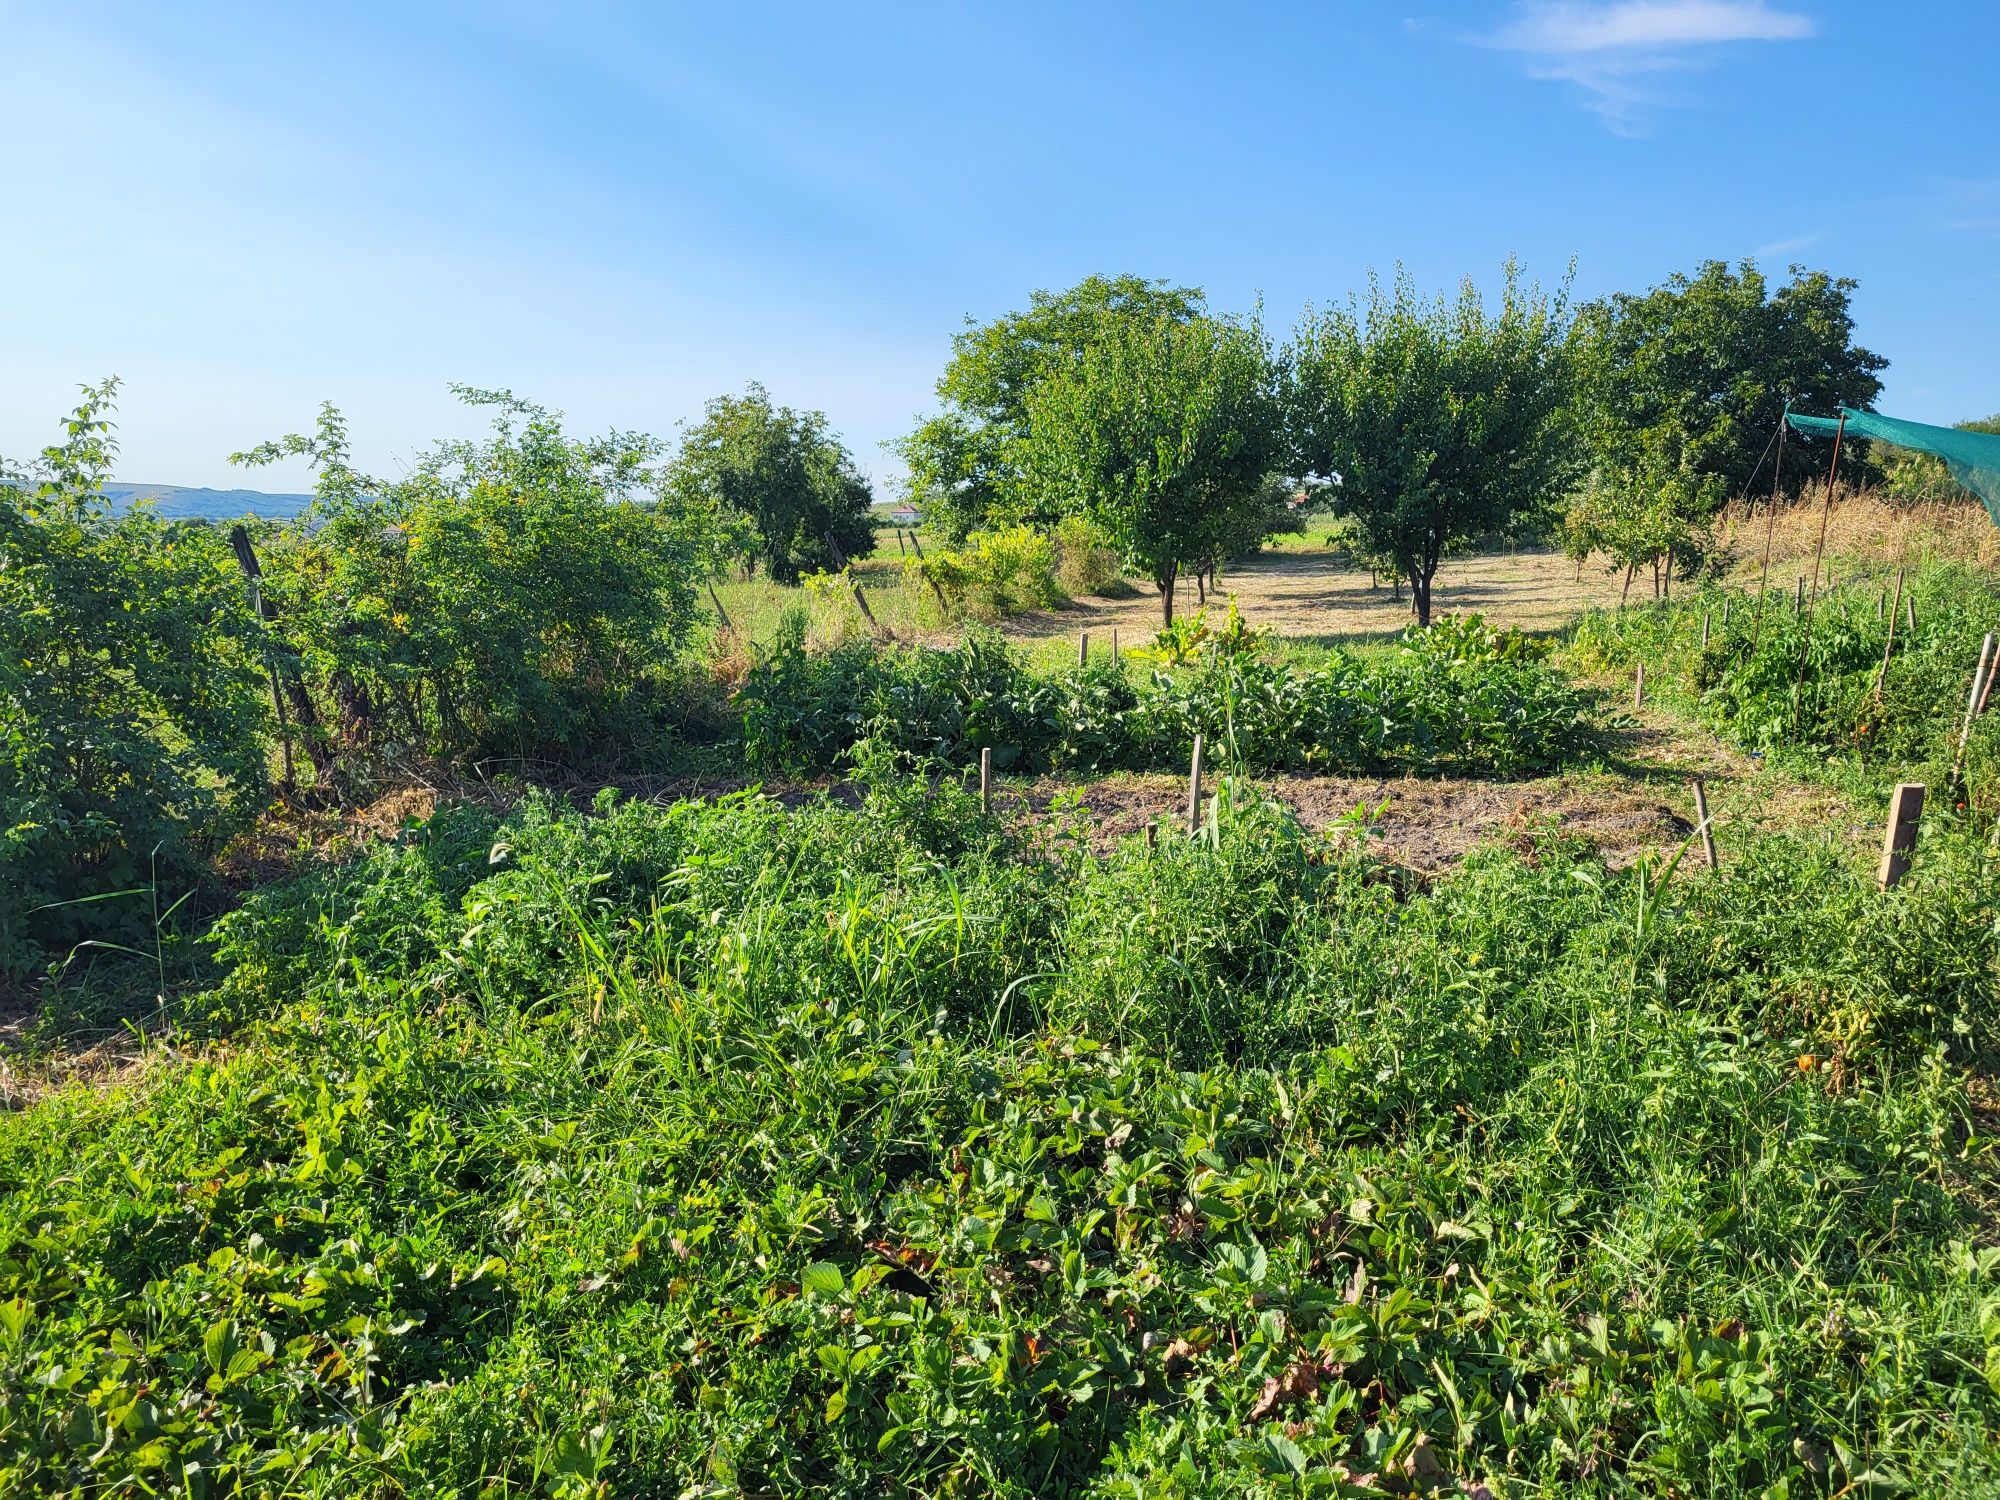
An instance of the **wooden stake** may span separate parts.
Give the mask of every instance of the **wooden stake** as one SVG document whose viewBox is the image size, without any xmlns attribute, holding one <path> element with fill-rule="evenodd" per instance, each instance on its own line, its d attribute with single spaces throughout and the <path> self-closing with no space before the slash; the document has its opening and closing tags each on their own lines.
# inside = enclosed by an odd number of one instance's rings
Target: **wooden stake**
<svg viewBox="0 0 2000 1500">
<path fill-rule="evenodd" d="M 899 556 L 907 556 L 907 551 L 902 530 L 898 528 L 895 533 L 898 541 L 899 549 Z"/>
<path fill-rule="evenodd" d="M 1087 666 L 1089 654 L 1089 632 L 1082 632 L 1079 637 L 1078 658 L 1079 667 Z"/>
<path fill-rule="evenodd" d="M 1917 844 L 1920 819 L 1926 792 L 1924 784 L 1898 784 L 1893 791 L 1877 879 L 1879 888 L 1885 891 L 1894 887 L 1908 871 Z"/>
<path fill-rule="evenodd" d="M 706 586 L 721 624 L 725 630 L 734 630 L 733 625 L 729 616 L 714 588 L 712 581 L 708 581 Z"/>
<path fill-rule="evenodd" d="M 1726 633 L 1730 622 L 1732 599 L 1725 596 L 1722 613 L 1721 624 Z"/>
<path fill-rule="evenodd" d="M 1914 635 L 1917 628 L 1917 621 L 1914 606 L 1914 595 L 1905 597 L 1905 617 L 1907 629 L 1910 634 Z"/>
<path fill-rule="evenodd" d="M 854 597 L 872 632 L 879 635 L 880 628 L 867 601 L 863 588 L 858 578 L 850 576 L 850 583 Z M 823 538 L 838 569 L 845 571 L 848 565 L 847 559 L 832 533 L 824 533 Z"/>
<path fill-rule="evenodd" d="M 1641 708 L 1644 700 L 1645 672 L 1644 662 L 1635 665 L 1635 674 L 1632 701 L 1633 709 Z"/>
<path fill-rule="evenodd" d="M 1203 736 L 1197 732 L 1193 741 L 1188 791 L 1187 816 L 1187 826 L 1191 837 L 1199 830 L 1204 743 Z"/>
<path fill-rule="evenodd" d="M 991 751 L 990 747 L 982 747 L 979 759 L 979 796 L 982 815 L 990 814 L 990 797 Z"/>
<path fill-rule="evenodd" d="M 1158 842 L 1158 822 L 1148 823 L 1146 830 L 1146 844 L 1149 851 L 1156 850 Z"/>
<path fill-rule="evenodd" d="M 1796 581 L 1794 608 L 1795 617 L 1800 617 L 1804 613 L 1805 591 L 1805 579 L 1802 574 Z"/>
<path fill-rule="evenodd" d="M 1696 777 L 1693 782 L 1695 802 L 1705 858 L 1708 868 L 1712 871 L 1719 870 L 1719 858 L 1713 833 L 1712 820 L 1708 805 L 1705 784 L 1702 778 Z"/>
<path fill-rule="evenodd" d="M 1708 648 L 1710 641 L 1712 611 L 1705 610 L 1703 615 L 1700 646 L 1704 651 Z"/>
<path fill-rule="evenodd" d="M 1885 618 L 1885 610 L 1887 595 L 1887 591 L 1878 589 L 1877 610 L 1877 623 L 1883 622 Z"/>
<path fill-rule="evenodd" d="M 1110 653 L 1114 666 L 1120 664 L 1119 634 L 1117 629 L 1113 628 L 1111 632 Z"/>
<path fill-rule="evenodd" d="M 1884 652 L 1874 685 L 1874 695 L 1879 701 L 1893 647 L 1898 612 L 1897 604 L 1901 602 L 1905 570 L 1899 567 L 1895 579 L 1895 600 L 1890 603 L 1887 613 L 1887 629 Z"/>
<path fill-rule="evenodd" d="M 1989 675 L 1993 668 L 1996 637 L 1992 631 L 1984 635 L 1980 656 L 1969 695 L 1961 732 L 1954 759 L 1953 776 L 1953 791 L 1957 789 L 1972 727 L 1986 694 Z"/>
</svg>

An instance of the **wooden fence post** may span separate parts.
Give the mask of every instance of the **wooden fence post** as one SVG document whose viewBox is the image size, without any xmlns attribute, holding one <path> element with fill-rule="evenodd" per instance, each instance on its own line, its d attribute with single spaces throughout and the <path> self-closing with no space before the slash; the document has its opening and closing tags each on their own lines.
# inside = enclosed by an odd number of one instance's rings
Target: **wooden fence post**
<svg viewBox="0 0 2000 1500">
<path fill-rule="evenodd" d="M 714 608 L 724 629 L 733 631 L 733 624 L 713 586 L 712 579 L 706 585 Z"/>
<path fill-rule="evenodd" d="M 990 814 L 990 793 L 991 751 L 990 747 L 982 747 L 979 759 L 979 796 L 982 815 Z"/>
<path fill-rule="evenodd" d="M 1089 648 L 1089 632 L 1082 632 L 1079 637 L 1078 658 L 1079 667 L 1088 666 Z"/>
<path fill-rule="evenodd" d="M 1192 751 L 1188 789 L 1187 824 L 1189 835 L 1193 836 L 1199 829 L 1204 745 L 1203 736 L 1198 732 L 1194 737 Z"/>
<path fill-rule="evenodd" d="M 1645 669 L 1643 661 L 1635 664 L 1635 671 L 1632 704 L 1634 710 L 1643 706 L 1645 682 Z"/>
<path fill-rule="evenodd" d="M 291 736 L 294 717 L 304 734 L 307 752 L 318 778 L 324 779 L 331 766 L 331 754 L 316 732 L 320 723 L 316 707 L 301 678 L 294 656 L 287 659 L 281 672 L 275 650 L 277 608 L 264 596 L 261 585 L 261 566 L 245 528 L 239 524 L 230 529 L 229 542 L 245 581 L 251 609 L 265 632 L 265 660 L 278 721 L 287 786 L 296 780 Z"/>
<path fill-rule="evenodd" d="M 1924 784 L 1897 784 L 1892 795 L 1878 875 L 1878 887 L 1885 891 L 1895 886 L 1908 871 L 1917 843 L 1920 820 L 1926 790 Z"/>
<path fill-rule="evenodd" d="M 1713 833 L 1712 818 L 1709 810 L 1704 780 L 1697 776 L 1693 781 L 1694 796 L 1706 865 L 1712 871 L 1719 870 L 1719 857 Z"/>
<path fill-rule="evenodd" d="M 1111 632 L 1110 649 L 1110 655 L 1114 666 L 1121 664 L 1119 644 L 1119 631 L 1114 627 Z"/>
<path fill-rule="evenodd" d="M 907 556 L 907 551 L 902 530 L 898 527 L 895 532 L 898 541 L 899 551 L 899 556 Z"/>
</svg>

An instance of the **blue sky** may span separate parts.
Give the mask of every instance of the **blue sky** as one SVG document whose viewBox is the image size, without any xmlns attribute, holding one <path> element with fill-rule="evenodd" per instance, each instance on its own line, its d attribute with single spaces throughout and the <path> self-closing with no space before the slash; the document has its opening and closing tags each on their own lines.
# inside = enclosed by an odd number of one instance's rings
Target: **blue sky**
<svg viewBox="0 0 2000 1500">
<path fill-rule="evenodd" d="M 1892 9 L 1855 0 L 1638 0 L 1590 4 L 751 4 L 29 4 L 0 0 L 0 204 L 0 455 L 22 459 L 50 439 L 80 380 L 123 375 L 121 477 L 154 482 L 304 488 L 304 470 L 234 471 L 228 452 L 306 424 L 322 398 L 347 409 L 364 466 L 391 474 L 430 438 L 473 429 L 446 382 L 507 387 L 566 411 L 576 427 L 671 431 L 709 396 L 761 379 L 782 402 L 825 409 L 866 467 L 894 476 L 880 445 L 926 409 L 954 329 L 1094 272 L 1136 272 L 1203 286 L 1220 310 L 1262 308 L 1275 329 L 1401 262 L 1429 287 L 1493 277 L 1510 252 L 1547 283 L 1575 259 L 1578 295 L 1641 289 L 1707 257 L 1795 260 L 1857 278 L 1861 340 L 1891 359 L 1884 410 L 1940 422 L 2000 410 L 2000 170 L 1989 125 L 2000 6 L 1963 0 Z"/>
</svg>

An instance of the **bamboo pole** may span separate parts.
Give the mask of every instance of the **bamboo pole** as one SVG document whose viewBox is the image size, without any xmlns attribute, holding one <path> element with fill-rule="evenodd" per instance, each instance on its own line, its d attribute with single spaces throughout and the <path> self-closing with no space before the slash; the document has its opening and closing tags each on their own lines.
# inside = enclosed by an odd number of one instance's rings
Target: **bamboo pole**
<svg viewBox="0 0 2000 1500">
<path fill-rule="evenodd" d="M 1874 696 L 1879 702 L 1893 648 L 1899 604 L 1903 603 L 1903 589 L 1905 570 L 1899 566 L 1895 578 L 1895 600 L 1889 604 L 1887 615 L 1887 629 L 1884 652 L 1874 685 Z"/>
<path fill-rule="evenodd" d="M 1812 587 L 1804 618 L 1794 697 L 1794 729 L 1795 733 L 1802 713 L 1803 688 L 1818 594 L 1820 571 L 1831 508 L 1833 501 L 1847 413 L 1847 409 L 1842 404 L 1826 484 L 1826 490 L 1812 572 Z"/>
<path fill-rule="evenodd" d="M 1788 401 L 1781 416 L 1777 438 L 1777 453 L 1760 575 L 1760 584 L 1756 611 L 1753 623 L 1751 650 L 1753 655 L 1761 638 L 1761 624 L 1768 584 L 1768 577 L 1779 498 L 1781 493 L 1783 456 L 1789 410 Z"/>
</svg>

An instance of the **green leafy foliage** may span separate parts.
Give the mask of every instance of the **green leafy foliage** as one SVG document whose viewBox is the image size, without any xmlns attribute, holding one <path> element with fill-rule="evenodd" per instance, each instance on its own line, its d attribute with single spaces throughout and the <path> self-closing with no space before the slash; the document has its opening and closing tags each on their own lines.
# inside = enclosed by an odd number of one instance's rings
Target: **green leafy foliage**
<svg viewBox="0 0 2000 1500">
<path fill-rule="evenodd" d="M 1985 631 L 2000 629 L 2000 589 L 1980 570 L 1945 563 L 1913 571 L 1904 592 L 1918 619 L 1914 633 L 1900 609 L 1891 643 L 1884 596 L 1893 593 L 1893 580 L 1879 575 L 1847 580 L 1821 597 L 1808 625 L 1790 594 L 1775 588 L 1759 607 L 1755 592 L 1709 589 L 1660 608 L 1588 614 L 1576 627 L 1573 650 L 1581 664 L 1624 669 L 1645 660 L 1653 690 L 1685 693 L 1701 720 L 1746 749 L 1818 758 L 1835 751 L 1871 765 L 1950 762 Z M 1710 619 L 1710 642 L 1705 652 L 1699 643 L 1703 615 Z M 1981 747 L 1992 723 L 1980 720 Z"/>
<path fill-rule="evenodd" d="M 1491 312 L 1470 280 L 1453 300 L 1424 301 L 1404 274 L 1387 290 L 1371 279 L 1368 302 L 1305 317 L 1287 354 L 1287 426 L 1297 469 L 1332 481 L 1324 497 L 1352 523 L 1364 557 L 1389 559 L 1411 586 L 1418 623 L 1429 624 L 1432 581 L 1445 555 L 1480 535 L 1508 533 L 1566 488 L 1579 463 L 1568 413 L 1572 395 L 1565 301 L 1543 297 L 1508 263 L 1497 311 Z"/>
<path fill-rule="evenodd" d="M 1058 576 L 1058 544 L 1046 533 L 1028 526 L 1009 526 L 993 531 L 973 531 L 960 546 L 906 557 L 903 565 L 909 589 L 931 591 L 931 597 L 941 599 L 950 618 L 967 616 L 988 622 L 1031 610 L 1055 607 L 1068 597 Z"/>
<path fill-rule="evenodd" d="M 0 472 L 0 975 L 17 972 L 85 938 L 128 943 L 150 934 L 158 905 L 170 905 L 203 880 L 205 859 L 257 809 L 266 789 L 266 719 L 271 707 L 260 659 L 267 646 L 226 543 L 208 527 L 164 522 L 143 506 L 113 515 L 101 495 L 115 452 L 110 415 L 117 382 L 86 390 L 62 437 L 25 475 Z"/>
<path fill-rule="evenodd" d="M 1131 568 L 1154 581 L 1161 594 L 1164 624 L 1172 624 L 1176 578 L 1184 567 L 1206 568 L 1243 544 L 1246 531 L 1261 538 L 1269 506 L 1265 479 L 1283 456 L 1284 436 L 1271 355 L 1260 328 L 1224 320 L 1161 316 L 1149 322 L 1106 317 L 1097 335 L 1073 360 L 1047 371 L 1026 392 L 1028 427 L 1011 448 L 1027 476 L 1061 513 L 1085 515 L 1116 540 Z"/>
<path fill-rule="evenodd" d="M 1579 309 L 1576 333 L 1584 423 L 1597 461 L 1614 470 L 1630 470 L 1639 456 L 1671 450 L 1674 464 L 1728 496 L 1745 493 L 1773 437 L 1788 397 L 1802 410 L 1830 414 L 1840 405 L 1869 409 L 1883 388 L 1877 375 L 1889 362 L 1853 342 L 1852 280 L 1794 266 L 1789 281 L 1774 289 L 1753 262 L 1710 261 L 1645 293 L 1615 295 Z M 1806 444 L 1792 443 L 1786 452 L 1783 486 L 1790 493 L 1825 471 L 1826 459 Z M 1858 480 L 1866 469 L 1858 444 L 1843 458 L 1848 479 Z"/>
<path fill-rule="evenodd" d="M 790 585 L 807 571 L 826 571 L 874 550 L 871 488 L 820 412 L 803 412 L 775 405 L 762 386 L 753 382 L 742 396 L 719 396 L 708 403 L 702 421 L 690 428 L 662 479 L 662 496 L 691 511 L 705 510 L 736 522 L 735 550 L 749 562 L 762 561 L 773 580 Z"/>
<path fill-rule="evenodd" d="M 727 535 L 715 510 L 697 500 L 649 497 L 661 445 L 636 433 L 580 441 L 565 434 L 557 416 L 502 393 L 460 390 L 467 402 L 499 408 L 492 438 L 443 444 L 422 458 L 410 478 L 388 485 L 355 472 L 340 414 L 328 406 L 313 434 L 290 436 L 237 457 L 251 465 L 302 455 L 319 471 L 315 502 L 298 526 L 267 538 L 266 591 L 337 748 L 371 752 L 394 744 L 442 756 L 525 755 L 587 746 L 607 733 L 649 674 L 674 661 L 694 622 L 695 592 Z"/>
<path fill-rule="evenodd" d="M 740 693 L 748 757 L 756 766 L 832 769 L 861 741 L 886 744 L 904 756 L 968 765 L 987 747 L 1002 770 L 1090 770 L 1184 766 L 1196 732 L 1218 753 L 1247 766 L 1340 769 L 1438 769 L 1504 774 L 1547 769 L 1588 753 L 1596 740 L 1587 698 L 1539 660 L 1520 638 L 1473 622 L 1409 632 L 1393 661 L 1365 664 L 1339 654 L 1311 668 L 1268 657 L 1232 609 L 1226 626 L 1211 630 L 1204 611 L 1175 622 L 1150 654 L 1163 665 L 1142 684 L 1120 663 L 1097 661 L 1044 676 L 1030 671 L 997 636 L 975 633 L 954 650 L 885 650 L 862 644 L 810 655 L 796 625 L 751 670 Z"/>
<path fill-rule="evenodd" d="M 235 1045 L 161 1068 L 142 1091 L 60 1094 L 0 1134 L 0 1488 L 9 1492 L 690 1494 L 1272 1497 L 1458 1488 L 1504 1494 L 1764 1494 L 1995 1485 L 2000 1261 L 1940 1179 L 1962 1167 L 1963 1064 L 1992 1038 L 1995 868 L 1975 846 L 1941 835 L 1890 895 L 1817 839 L 1748 842 L 1721 877 L 1605 866 L 1554 835 L 1479 856 L 1429 889 L 1401 894 L 1361 853 L 1316 839 L 1237 785 L 1223 788 L 1202 836 L 1093 856 L 1066 843 L 1012 845 L 951 782 L 791 810 L 768 798 L 453 815 L 352 866 L 269 891 L 223 924 L 213 1017 L 241 1025 Z"/>
<path fill-rule="evenodd" d="M 909 493 L 930 526 L 954 545 L 975 531 L 1023 522 L 1047 526 L 1060 518 L 1051 497 L 1029 479 L 1016 448 L 1030 426 L 1029 394 L 1039 381 L 1072 365 L 1112 327 L 1193 320 L 1206 311 L 1202 291 L 1132 276 L 1090 277 L 1063 292 L 1035 291 L 1027 308 L 979 325 L 971 320 L 953 340 L 953 354 L 936 386 L 942 409 L 896 445 L 907 468 Z"/>
</svg>

